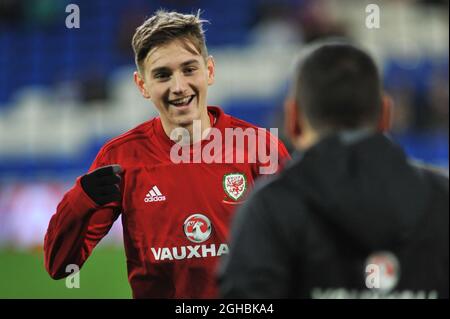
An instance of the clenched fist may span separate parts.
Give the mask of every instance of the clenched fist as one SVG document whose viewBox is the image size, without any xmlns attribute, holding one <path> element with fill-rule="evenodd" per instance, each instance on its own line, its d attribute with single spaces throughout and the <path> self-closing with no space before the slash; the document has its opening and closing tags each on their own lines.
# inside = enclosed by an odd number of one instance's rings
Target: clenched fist
<svg viewBox="0 0 450 319">
<path fill-rule="evenodd" d="M 123 171 L 120 165 L 107 165 L 99 168 L 83 176 L 80 181 L 83 189 L 90 198 L 100 206 L 112 202 L 121 200 L 121 196 L 120 187 L 121 177 L 120 175 Z"/>
</svg>

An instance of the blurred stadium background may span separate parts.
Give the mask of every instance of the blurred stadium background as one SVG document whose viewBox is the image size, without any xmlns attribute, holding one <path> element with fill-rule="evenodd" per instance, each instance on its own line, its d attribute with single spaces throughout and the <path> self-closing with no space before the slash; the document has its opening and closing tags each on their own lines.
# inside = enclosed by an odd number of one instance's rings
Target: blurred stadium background
<svg viewBox="0 0 450 319">
<path fill-rule="evenodd" d="M 134 68 L 130 41 L 135 28 L 148 16 L 159 8 L 172 9 L 184 12 L 196 12 L 199 7 L 210 24 L 206 25 L 207 46 L 217 62 L 216 83 L 209 91 L 209 104 L 222 106 L 229 113 L 264 127 L 279 127 L 282 135 L 282 107 L 289 77 L 289 68 L 298 51 L 305 43 L 328 36 L 346 36 L 365 47 L 373 53 L 382 71 L 386 89 L 394 98 L 395 108 L 392 135 L 412 157 L 448 169 L 448 96 L 448 1 L 270 0 L 130 0 L 126 1 L 112 0 L 0 0 L 0 298 L 130 298 L 119 220 L 81 270 L 81 289 L 67 289 L 64 281 L 52 281 L 43 268 L 42 243 L 48 222 L 64 192 L 72 186 L 75 178 L 85 172 L 101 146 L 105 141 L 156 115 L 152 106 L 141 97 L 132 80 Z M 380 6 L 380 29 L 369 29 L 365 27 L 366 5 L 374 2 Z M 80 7 L 80 29 L 65 28 L 66 7 L 71 2 Z"/>
</svg>

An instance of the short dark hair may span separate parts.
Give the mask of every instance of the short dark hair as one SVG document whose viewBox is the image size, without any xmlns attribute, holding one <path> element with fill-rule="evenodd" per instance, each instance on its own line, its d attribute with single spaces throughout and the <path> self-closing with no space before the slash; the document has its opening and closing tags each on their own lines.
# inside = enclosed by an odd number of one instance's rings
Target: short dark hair
<svg viewBox="0 0 450 319">
<path fill-rule="evenodd" d="M 143 75 L 144 61 L 150 51 L 155 47 L 166 44 L 174 40 L 179 39 L 185 42 L 190 41 L 198 52 L 191 52 L 201 54 L 206 61 L 208 54 L 205 42 L 204 29 L 203 31 L 202 24 L 209 21 L 200 19 L 200 10 L 195 14 L 183 14 L 176 12 L 169 12 L 164 10 L 160 10 L 138 27 L 132 39 L 132 45 L 135 56 L 135 62 L 138 69 Z M 186 44 L 186 49 L 190 51 L 192 50 Z"/>
<path fill-rule="evenodd" d="M 300 106 L 311 126 L 318 131 L 328 130 L 351 129 L 362 127 L 367 125 L 374 126 L 380 114 L 381 104 L 381 85 L 378 70 L 372 58 L 364 51 L 345 41 L 328 40 L 314 44 L 305 50 L 306 51 L 300 58 L 295 76 L 295 99 Z"/>
</svg>

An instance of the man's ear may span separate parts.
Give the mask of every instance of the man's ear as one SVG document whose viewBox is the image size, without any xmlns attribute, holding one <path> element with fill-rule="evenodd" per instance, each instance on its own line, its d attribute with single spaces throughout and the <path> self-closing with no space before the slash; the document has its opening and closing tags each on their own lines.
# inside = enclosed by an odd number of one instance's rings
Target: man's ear
<svg viewBox="0 0 450 319">
<path fill-rule="evenodd" d="M 215 62 L 212 56 L 208 56 L 206 63 L 206 65 L 208 72 L 208 85 L 210 85 L 214 84 L 215 78 Z"/>
<path fill-rule="evenodd" d="M 293 97 L 288 97 L 285 101 L 284 106 L 285 112 L 285 116 L 284 120 L 285 124 L 285 132 L 291 141 L 293 145 L 297 144 L 298 139 L 302 132 L 302 128 L 300 122 L 300 111 L 298 107 L 297 103 Z"/>
<path fill-rule="evenodd" d="M 147 91 L 145 87 L 145 82 L 139 73 L 140 72 L 135 71 L 134 74 L 134 81 L 139 90 L 144 98 L 149 99 L 151 98 L 150 94 Z"/>
<path fill-rule="evenodd" d="M 379 119 L 377 125 L 377 130 L 380 132 L 386 132 L 390 130 L 391 129 L 392 121 L 392 115 L 393 101 L 391 97 L 386 94 L 383 94 L 381 104 L 381 109 Z"/>
</svg>

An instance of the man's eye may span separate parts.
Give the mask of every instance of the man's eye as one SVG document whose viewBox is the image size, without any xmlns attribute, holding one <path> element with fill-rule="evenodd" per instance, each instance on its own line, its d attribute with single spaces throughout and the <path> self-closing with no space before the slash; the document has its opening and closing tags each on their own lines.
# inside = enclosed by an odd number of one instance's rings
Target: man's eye
<svg viewBox="0 0 450 319">
<path fill-rule="evenodd" d="M 157 73 L 153 76 L 157 79 L 165 79 L 169 78 L 170 75 L 167 73 Z"/>
<path fill-rule="evenodd" d="M 190 68 L 185 68 L 184 71 L 185 74 L 191 74 L 195 72 L 196 68 L 192 67 L 188 67 Z"/>
</svg>

